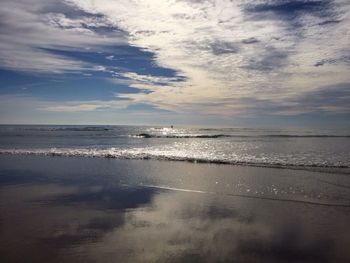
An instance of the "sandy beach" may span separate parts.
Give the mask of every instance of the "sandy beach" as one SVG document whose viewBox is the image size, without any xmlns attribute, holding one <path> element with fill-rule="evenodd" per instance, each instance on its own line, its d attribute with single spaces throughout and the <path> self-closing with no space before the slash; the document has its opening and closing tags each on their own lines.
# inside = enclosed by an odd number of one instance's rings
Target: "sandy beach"
<svg viewBox="0 0 350 263">
<path fill-rule="evenodd" d="M 145 160 L 123 160 L 92 158 L 72 158 L 60 157 L 0 155 L 0 254 L 4 262 L 291 262 L 348 262 L 350 258 L 348 248 L 350 244 L 350 179 L 348 174 L 327 173 L 296 170 L 163 161 Z"/>
</svg>

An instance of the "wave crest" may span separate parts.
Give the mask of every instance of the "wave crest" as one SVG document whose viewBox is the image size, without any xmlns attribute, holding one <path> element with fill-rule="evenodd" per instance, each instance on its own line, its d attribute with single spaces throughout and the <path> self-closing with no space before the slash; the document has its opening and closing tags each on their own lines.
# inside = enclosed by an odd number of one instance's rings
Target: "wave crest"
<svg viewBox="0 0 350 263">
<path fill-rule="evenodd" d="M 177 155 L 166 151 L 147 149 L 143 148 L 125 149 L 112 148 L 104 149 L 99 149 L 75 148 L 77 149 L 69 148 L 51 148 L 49 149 L 0 149 L 0 154 L 15 155 L 32 155 L 51 156 L 74 157 L 108 158 L 123 159 L 149 159 L 158 160 L 179 161 L 183 161 L 195 163 L 229 164 L 233 165 L 252 166 L 262 167 L 281 168 L 301 169 L 318 168 L 350 168 L 350 166 L 342 164 L 316 163 L 298 163 L 284 162 L 262 159 L 252 157 L 241 160 L 232 158 L 215 158 L 184 155 L 179 154 Z"/>
<path fill-rule="evenodd" d="M 219 138 L 350 138 L 350 135 L 315 135 L 317 134 L 310 135 L 306 135 L 284 134 L 276 134 L 254 135 L 245 135 L 221 134 L 183 134 L 179 133 L 169 134 L 161 134 L 143 133 L 139 133 L 141 134 L 137 134 L 129 135 L 129 137 L 138 138 L 175 138 L 180 139 L 185 138 L 183 139 L 190 138 L 214 138 L 212 139 Z"/>
<path fill-rule="evenodd" d="M 138 138 L 215 138 L 228 137 L 232 137 L 231 135 L 219 134 L 205 135 L 207 134 L 169 134 L 163 135 L 155 134 L 143 133 L 139 133 L 141 134 L 134 135 L 130 135 L 131 137 Z"/>
</svg>

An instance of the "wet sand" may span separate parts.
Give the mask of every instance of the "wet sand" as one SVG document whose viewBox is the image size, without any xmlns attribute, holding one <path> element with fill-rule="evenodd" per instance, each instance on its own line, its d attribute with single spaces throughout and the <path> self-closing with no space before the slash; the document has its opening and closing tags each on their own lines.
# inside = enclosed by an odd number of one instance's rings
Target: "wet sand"
<svg viewBox="0 0 350 263">
<path fill-rule="evenodd" d="M 51 157 L 37 156 L 14 156 L 0 155 L 0 252 L 1 262 L 350 262 L 350 174 L 295 170 L 163 161 Z"/>
</svg>

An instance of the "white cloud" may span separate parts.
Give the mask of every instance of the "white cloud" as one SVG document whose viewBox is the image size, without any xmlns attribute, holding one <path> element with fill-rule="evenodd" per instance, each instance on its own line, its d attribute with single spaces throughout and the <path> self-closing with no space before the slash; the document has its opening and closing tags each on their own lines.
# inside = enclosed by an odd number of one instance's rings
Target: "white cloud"
<svg viewBox="0 0 350 263">
<path fill-rule="evenodd" d="M 151 91 L 155 90 L 160 86 L 167 86 L 172 83 L 176 84 L 184 79 L 180 76 L 170 77 L 159 76 L 147 75 L 140 74 L 133 72 L 125 72 L 117 73 L 119 72 L 114 72 L 114 77 L 116 78 L 111 79 L 112 83 L 128 85 L 131 87 L 137 88 L 145 90 L 151 90 Z"/>
<path fill-rule="evenodd" d="M 129 95 L 134 101 L 153 104 L 161 108 L 181 112 L 191 111 L 230 115 L 241 114 L 248 111 L 255 106 L 247 104 L 245 98 L 250 98 L 259 101 L 267 100 L 278 105 L 294 98 L 302 93 L 315 90 L 322 86 L 350 81 L 348 64 L 334 65 L 330 64 L 319 67 L 313 66 L 322 59 L 344 56 L 344 52 L 349 52 L 349 6 L 339 1 L 337 6 L 339 23 L 331 23 L 325 26 L 320 24 L 327 23 L 327 18 L 304 13 L 299 17 L 300 28 L 293 28 L 290 21 L 271 17 L 256 19 L 247 15 L 244 8 L 245 1 L 214 0 L 210 1 L 180 1 L 170 0 L 158 1 L 152 0 L 138 1 L 122 0 L 118 1 L 104 0 L 97 1 L 81 0 L 71 0 L 70 2 L 89 12 L 98 12 L 105 15 L 116 26 L 129 33 L 129 43 L 155 53 L 156 63 L 160 66 L 171 68 L 177 71 L 187 79 L 181 83 L 169 81 L 167 87 L 157 85 L 145 77 L 130 73 L 125 74 L 134 82 L 133 87 L 149 90 L 153 93 L 141 93 Z M 214 101 L 220 105 L 207 106 Z"/>
<path fill-rule="evenodd" d="M 297 23 L 277 15 L 270 11 L 263 14 L 250 14 L 246 9 L 248 3 L 250 7 L 257 3 L 268 5 L 284 1 L 246 1 L 212 0 L 208 1 L 164 0 L 117 0 L 71 0 L 67 1 L 21 0 L 13 1 L 5 0 L 2 4 L 0 18 L 1 26 L 0 61 L 3 68 L 37 72 L 51 72 L 58 73 L 88 71 L 101 71 L 111 73 L 115 78 L 110 81 L 139 89 L 146 92 L 124 94 L 134 103 L 144 103 L 163 109 L 182 113 L 209 114 L 226 116 L 245 115 L 267 112 L 271 113 L 274 108 L 276 114 L 291 114 L 313 112 L 317 109 L 328 111 L 339 111 L 339 107 L 328 105 L 324 107 L 304 107 L 295 101 L 325 87 L 332 87 L 339 83 L 349 83 L 349 52 L 350 5 L 344 0 L 334 1 L 332 17 L 318 15 L 311 12 L 299 12 Z M 94 65 L 49 52 L 48 49 L 75 51 L 85 49 L 96 53 L 113 44 L 125 43 L 124 36 L 113 31 L 103 34 L 90 29 L 92 27 L 111 27 L 122 30 L 128 38 L 128 44 L 153 53 L 157 65 L 175 70 L 178 74 L 174 77 L 164 77 L 131 72 L 115 72 L 103 65 Z M 106 102 L 68 102 L 63 105 L 48 105 L 42 108 L 49 111 L 93 111 L 105 107 L 109 108 L 118 107 L 120 101 L 112 101 Z M 119 54 L 106 56 L 106 60 L 114 60 Z M 70 16 L 72 12 L 82 13 L 82 15 Z M 67 10 L 67 4 L 71 6 L 71 10 Z M 83 14 L 83 10 L 91 15 Z"/>
<path fill-rule="evenodd" d="M 69 101 L 59 102 L 31 96 L 23 93 L 24 94 L 8 95 L 0 95 L 1 109 L 2 114 L 10 116 L 12 113 L 16 113 L 29 111 L 33 113 L 33 112 L 37 111 L 50 112 L 82 112 L 99 110 L 114 109 L 125 109 L 128 105 L 128 99 L 121 96 L 115 96 L 116 99 L 110 100 L 97 100 L 75 101 Z"/>
<path fill-rule="evenodd" d="M 65 15 L 65 12 L 79 12 L 79 10 L 74 10 L 74 6 L 66 6 L 63 2 L 36 0 L 27 1 L 21 0 L 14 1 L 6 0 L 1 2 L 0 17 L 1 28 L 0 33 L 1 40 L 0 45 L 0 59 L 1 67 L 9 69 L 30 72 L 46 72 L 53 73 L 76 72 L 84 70 L 94 70 L 93 66 L 88 63 L 52 53 L 47 50 L 51 49 L 73 51 L 88 49 L 98 51 L 111 44 L 119 44 L 124 42 L 123 36 L 119 33 L 112 32 L 102 35 L 92 31 L 89 27 L 107 26 L 109 22 L 102 18 L 78 16 L 70 18 Z"/>
<path fill-rule="evenodd" d="M 127 100 L 113 100 L 105 101 L 99 100 L 96 100 L 92 101 L 76 101 L 60 103 L 51 103 L 48 105 L 43 106 L 45 107 L 40 107 L 37 109 L 43 111 L 56 112 L 80 112 L 100 110 L 113 109 L 122 109 L 126 108 L 128 104 L 129 104 Z"/>
</svg>

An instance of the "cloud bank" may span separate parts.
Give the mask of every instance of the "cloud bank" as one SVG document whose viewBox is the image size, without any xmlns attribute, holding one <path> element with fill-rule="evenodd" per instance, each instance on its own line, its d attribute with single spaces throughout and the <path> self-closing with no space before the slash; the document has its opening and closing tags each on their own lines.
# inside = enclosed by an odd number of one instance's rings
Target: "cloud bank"
<svg viewBox="0 0 350 263">
<path fill-rule="evenodd" d="M 185 81 L 174 83 L 168 82 L 167 87 L 156 85 L 152 82 L 134 86 L 153 91 L 149 93 L 141 93 L 129 95 L 134 101 L 153 104 L 165 109 L 185 112 L 190 111 L 229 115 L 244 114 L 270 107 L 291 107 L 304 94 L 316 93 L 321 89 L 350 81 L 348 74 L 349 66 L 349 5 L 344 1 L 185 1 L 113 1 L 103 0 L 98 2 L 74 0 L 70 1 L 87 12 L 97 12 L 104 15 L 117 27 L 129 33 L 129 43 L 143 48 L 156 54 L 156 61 L 158 65 L 174 69 L 186 77 Z M 308 107 L 304 107 L 304 111 L 309 112 Z"/>
<path fill-rule="evenodd" d="M 126 85 L 140 92 L 122 94 L 128 104 L 146 104 L 161 109 L 180 113 L 209 114 L 224 116 L 244 116 L 264 114 L 277 115 L 295 115 L 318 112 L 331 113 L 350 113 L 349 87 L 350 51 L 350 5 L 348 1 L 314 0 L 263 0 L 249 1 L 209 0 L 205 1 L 183 0 L 142 1 L 130 0 L 71 0 L 58 3 L 51 1 L 33 1 L 31 6 L 24 0 L 2 2 L 1 15 L 1 44 L 0 59 L 3 68 L 26 71 L 59 73 L 108 71 L 108 78 L 117 85 Z M 157 67 L 170 69 L 177 73 L 171 76 L 123 69 L 90 63 L 49 52 L 50 48 L 69 51 L 88 49 L 94 52 L 102 52 L 109 46 L 122 43 L 153 54 L 152 61 Z M 52 107 L 47 109 L 60 111 L 93 110 L 99 108 L 83 103 L 71 107 L 71 102 L 61 107 Z M 108 54 L 106 62 L 118 59 L 118 54 Z M 105 107 L 116 107 L 112 102 L 107 101 Z"/>
</svg>

